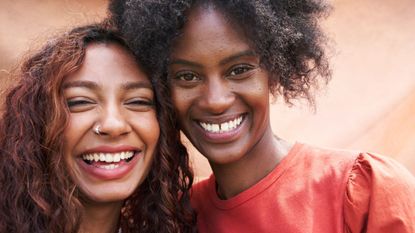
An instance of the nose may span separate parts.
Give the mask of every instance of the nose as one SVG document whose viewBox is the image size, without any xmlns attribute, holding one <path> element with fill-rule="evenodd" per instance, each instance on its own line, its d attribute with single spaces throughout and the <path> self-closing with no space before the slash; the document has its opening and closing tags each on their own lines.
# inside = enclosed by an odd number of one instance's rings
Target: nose
<svg viewBox="0 0 415 233">
<path fill-rule="evenodd" d="M 131 127 L 127 120 L 125 114 L 119 109 L 120 108 L 115 106 L 111 106 L 106 108 L 101 112 L 100 111 L 101 116 L 100 117 L 100 134 L 109 136 L 114 137 L 125 135 L 131 132 Z"/>
<path fill-rule="evenodd" d="M 207 82 L 206 82 L 202 91 L 201 96 L 199 103 L 201 108 L 211 113 L 216 115 L 224 113 L 228 109 L 229 109 L 234 102 L 235 97 L 227 81 L 221 77 L 215 77 L 213 78 L 207 78 Z"/>
</svg>

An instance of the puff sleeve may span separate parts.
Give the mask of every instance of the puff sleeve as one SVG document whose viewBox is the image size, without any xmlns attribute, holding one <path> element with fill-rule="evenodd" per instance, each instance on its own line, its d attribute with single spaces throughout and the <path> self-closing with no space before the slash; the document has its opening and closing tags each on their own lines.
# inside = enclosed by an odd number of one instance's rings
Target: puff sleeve
<svg viewBox="0 0 415 233">
<path fill-rule="evenodd" d="M 357 158 L 350 172 L 347 183 L 344 202 L 344 210 L 345 232 L 350 233 L 415 233 L 415 178 L 409 171 L 392 159 L 377 155 L 366 153 L 362 153 Z"/>
</svg>

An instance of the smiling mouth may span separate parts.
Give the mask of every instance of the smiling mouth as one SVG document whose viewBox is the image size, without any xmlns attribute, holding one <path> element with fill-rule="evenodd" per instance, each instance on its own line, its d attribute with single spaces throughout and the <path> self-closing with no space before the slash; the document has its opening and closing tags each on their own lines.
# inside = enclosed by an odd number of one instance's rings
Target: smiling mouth
<svg viewBox="0 0 415 233">
<path fill-rule="evenodd" d="M 198 122 L 201 127 L 206 131 L 210 133 L 225 133 L 230 132 L 239 127 L 242 123 L 244 119 L 244 116 L 242 115 L 240 116 L 235 118 L 231 120 L 221 123 L 214 123 Z"/>
<path fill-rule="evenodd" d="M 125 152 L 109 153 L 101 153 L 103 152 L 91 153 L 85 154 L 81 157 L 84 162 L 89 165 L 96 166 L 94 167 L 110 170 L 115 169 L 122 165 L 123 162 L 127 163 L 131 161 L 135 156 L 137 152 L 135 151 L 123 151 Z"/>
</svg>

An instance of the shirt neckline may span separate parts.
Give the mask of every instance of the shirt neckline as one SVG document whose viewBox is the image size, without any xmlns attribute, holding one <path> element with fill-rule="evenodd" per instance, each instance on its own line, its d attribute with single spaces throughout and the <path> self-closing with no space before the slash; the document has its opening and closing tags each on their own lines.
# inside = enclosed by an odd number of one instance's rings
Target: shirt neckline
<svg viewBox="0 0 415 233">
<path fill-rule="evenodd" d="M 225 200 L 219 198 L 216 192 L 216 180 L 213 174 L 209 177 L 208 186 L 208 191 L 210 200 L 216 208 L 224 210 L 229 210 L 238 206 L 244 203 L 253 198 L 267 189 L 271 185 L 278 180 L 289 167 L 291 167 L 291 161 L 299 154 L 298 151 L 302 149 L 303 144 L 296 142 L 285 157 L 277 164 L 273 170 L 258 182 L 251 187 L 235 196 Z"/>
</svg>

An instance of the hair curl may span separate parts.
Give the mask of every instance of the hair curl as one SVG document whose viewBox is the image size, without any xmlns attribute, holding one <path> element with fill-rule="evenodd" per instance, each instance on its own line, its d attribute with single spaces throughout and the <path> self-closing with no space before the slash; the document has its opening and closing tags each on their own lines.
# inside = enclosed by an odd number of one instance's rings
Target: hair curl
<svg viewBox="0 0 415 233">
<path fill-rule="evenodd" d="M 260 58 L 261 63 L 270 74 L 269 79 L 270 91 L 276 98 L 278 94 L 283 96 L 287 103 L 292 104 L 292 100 L 298 98 L 307 99 L 314 107 L 314 98 L 313 91 L 319 87 L 321 83 L 326 84 L 332 76 L 325 51 L 326 45 L 326 38 L 319 26 L 318 20 L 329 12 L 330 6 L 320 0 L 231 0 L 227 1 L 219 0 L 177 0 L 171 1 L 149 0 L 111 0 L 109 8 L 111 18 L 125 37 L 131 47 L 142 63 L 166 77 L 166 67 L 168 63 L 172 44 L 180 34 L 186 21 L 190 10 L 195 7 L 213 6 L 223 14 L 235 26 L 240 28 Z"/>
<path fill-rule="evenodd" d="M 58 38 L 51 40 L 38 52 L 25 61 L 17 75 L 19 80 L 15 86 L 10 89 L 6 97 L 0 124 L 0 232 L 31 233 L 35 232 L 70 233 L 77 232 L 80 228 L 82 201 L 77 194 L 79 190 L 71 178 L 63 159 L 63 132 L 67 124 L 69 111 L 63 97 L 62 84 L 65 77 L 77 70 L 82 66 L 87 46 L 92 43 L 115 43 L 129 50 L 122 37 L 107 24 L 99 24 L 76 28 Z M 189 190 L 193 181 L 193 175 L 188 163 L 188 155 L 185 147 L 181 144 L 179 131 L 175 125 L 175 116 L 171 114 L 173 108 L 169 101 L 167 87 L 154 80 L 157 116 L 160 126 L 160 135 L 151 170 L 142 184 L 126 202 L 120 214 L 122 232 L 193 232 L 195 219 L 189 203 Z"/>
</svg>

